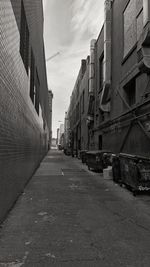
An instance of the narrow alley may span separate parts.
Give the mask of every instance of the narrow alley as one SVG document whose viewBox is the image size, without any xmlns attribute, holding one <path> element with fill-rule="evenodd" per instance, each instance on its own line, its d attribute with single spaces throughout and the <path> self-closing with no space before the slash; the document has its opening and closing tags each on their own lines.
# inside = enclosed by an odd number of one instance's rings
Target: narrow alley
<svg viewBox="0 0 150 267">
<path fill-rule="evenodd" d="M 52 150 L 46 156 L 32 178 L 27 185 L 18 200 L 1 227 L 0 234 L 0 266 L 14 267 L 27 266 L 43 267 L 46 266 L 79 266 L 92 267 L 96 266 L 109 267 L 148 267 L 150 260 L 150 223 L 149 196 L 144 195 L 134 197 L 131 192 L 117 185 L 111 180 L 104 180 L 103 175 L 99 173 L 88 171 L 87 166 L 82 164 L 78 159 L 65 156 L 62 152 L 58 151 Z"/>
</svg>

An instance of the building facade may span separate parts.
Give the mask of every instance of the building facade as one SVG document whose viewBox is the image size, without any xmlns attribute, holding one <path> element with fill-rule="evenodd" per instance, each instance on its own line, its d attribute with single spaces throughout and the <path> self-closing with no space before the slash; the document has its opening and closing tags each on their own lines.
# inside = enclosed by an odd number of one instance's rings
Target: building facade
<svg viewBox="0 0 150 267">
<path fill-rule="evenodd" d="M 68 115 L 69 125 L 69 132 L 68 136 L 70 139 L 69 144 L 70 142 L 71 151 L 72 155 L 74 155 L 78 156 L 78 152 L 83 149 L 87 148 L 88 144 L 88 136 L 87 115 L 87 111 L 88 105 L 87 107 L 88 95 L 89 94 L 88 90 L 89 84 L 88 86 L 89 66 L 89 57 L 87 57 L 87 59 L 81 61 L 81 67 L 73 90 L 72 93 L 70 100 L 70 104 L 67 115 Z"/>
<path fill-rule="evenodd" d="M 71 145 L 70 141 L 71 143 L 70 136 L 70 126 L 69 121 L 68 112 L 65 112 L 64 127 L 64 152 L 67 156 L 68 153 L 68 156 L 71 152 Z"/>
<path fill-rule="evenodd" d="M 28 180 L 32 175 L 47 151 L 48 147 L 48 140 L 49 134 L 48 123 L 49 119 L 48 98 L 48 93 L 44 50 L 43 35 L 43 9 L 41 0 L 2 0 L 0 3 L 0 25 L 1 29 L 0 40 L 0 204 L 0 221 L 3 219 L 23 189 Z"/>
<path fill-rule="evenodd" d="M 64 125 L 65 124 L 61 123 L 59 128 L 57 130 L 57 145 L 59 149 L 63 149 L 64 147 Z"/>
<path fill-rule="evenodd" d="M 48 91 L 48 96 L 49 110 L 49 127 L 48 125 L 49 131 L 49 148 L 51 148 L 52 134 L 52 108 L 53 94 L 51 90 Z"/>
<path fill-rule="evenodd" d="M 91 42 L 90 67 L 89 76 L 87 77 L 89 85 L 88 108 L 87 114 L 88 128 L 88 149 L 108 149 L 115 153 L 123 152 L 137 155 L 150 156 L 150 116 L 149 112 L 150 98 L 150 39 L 149 35 L 150 29 L 150 4 L 148 0 L 106 0 L 104 8 L 104 23 L 97 40 Z M 71 114 L 77 101 L 73 104 L 71 100 L 69 109 Z M 82 125 L 81 119 L 77 124 Z"/>
</svg>

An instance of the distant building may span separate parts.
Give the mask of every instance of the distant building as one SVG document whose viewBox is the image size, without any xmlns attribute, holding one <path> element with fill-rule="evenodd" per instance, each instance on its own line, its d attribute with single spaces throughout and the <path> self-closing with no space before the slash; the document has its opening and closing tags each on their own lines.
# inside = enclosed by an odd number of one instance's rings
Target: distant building
<svg viewBox="0 0 150 267">
<path fill-rule="evenodd" d="M 49 122 L 48 93 L 43 36 L 43 9 L 41 0 L 6 0 L 0 2 L 0 64 L 1 68 L 0 75 L 0 197 L 1 201 L 0 210 L 0 222 L 11 207 L 18 196 L 22 191 L 26 183 L 33 173 L 48 150 L 49 130 L 48 126 Z"/>
<path fill-rule="evenodd" d="M 82 60 L 81 62 L 81 66 L 78 75 L 70 100 L 70 104 L 67 115 L 68 122 L 70 130 L 70 141 L 71 151 L 72 155 L 76 155 L 77 156 L 80 150 L 84 149 L 88 149 L 89 133 L 87 123 L 88 104 L 89 92 L 89 57 L 87 57 L 87 60 Z"/>
<path fill-rule="evenodd" d="M 49 109 L 49 149 L 51 147 L 52 133 L 52 106 L 53 94 L 51 90 L 48 91 L 48 95 Z"/>
<path fill-rule="evenodd" d="M 59 148 L 63 149 L 64 145 L 64 124 L 60 124 L 60 126 L 57 130 L 57 144 L 58 148 Z"/>
<path fill-rule="evenodd" d="M 51 143 L 51 147 L 53 148 L 57 146 L 57 139 L 56 138 L 52 138 Z"/>
<path fill-rule="evenodd" d="M 64 128 L 64 153 L 69 155 L 71 152 L 71 138 L 70 125 L 69 121 L 68 112 L 65 112 Z"/>
</svg>

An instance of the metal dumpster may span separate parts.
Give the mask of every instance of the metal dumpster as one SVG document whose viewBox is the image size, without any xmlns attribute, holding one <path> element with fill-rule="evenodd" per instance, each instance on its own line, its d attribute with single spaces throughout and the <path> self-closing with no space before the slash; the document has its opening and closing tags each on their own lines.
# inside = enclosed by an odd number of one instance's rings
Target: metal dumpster
<svg viewBox="0 0 150 267">
<path fill-rule="evenodd" d="M 110 151 L 102 150 L 99 150 L 95 151 L 88 151 L 86 154 L 86 163 L 88 167 L 89 170 L 92 169 L 96 171 L 102 172 L 105 167 L 103 160 L 103 154 L 106 153 L 111 153 Z"/>
<path fill-rule="evenodd" d="M 139 176 L 139 190 L 142 191 L 146 191 L 150 190 L 150 160 L 149 158 L 139 157 L 138 159 L 137 168 L 138 166 Z"/>
<path fill-rule="evenodd" d="M 80 153 L 80 158 L 82 162 L 82 163 L 86 163 L 86 152 L 88 152 L 88 150 L 81 150 Z"/>
<path fill-rule="evenodd" d="M 120 163 L 121 177 L 121 183 L 122 183 L 130 187 L 135 195 L 136 195 L 138 191 L 145 191 L 150 190 L 150 159 L 135 155 L 120 153 L 119 156 Z"/>
<path fill-rule="evenodd" d="M 115 154 L 112 154 L 112 168 L 113 178 L 114 182 L 120 183 L 121 181 L 121 175 L 120 164 L 119 155 Z"/>
</svg>

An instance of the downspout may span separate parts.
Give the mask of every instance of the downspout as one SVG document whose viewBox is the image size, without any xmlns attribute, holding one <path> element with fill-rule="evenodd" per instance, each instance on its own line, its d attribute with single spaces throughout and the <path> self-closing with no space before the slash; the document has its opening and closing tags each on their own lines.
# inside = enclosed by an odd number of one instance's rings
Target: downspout
<svg viewBox="0 0 150 267">
<path fill-rule="evenodd" d="M 94 84 L 95 72 L 94 68 L 95 70 L 95 45 L 96 41 L 94 38 L 92 41 L 91 39 L 90 50 L 90 56 L 89 73 L 89 101 L 88 106 L 87 123 L 89 124 L 94 121 L 94 115 L 92 111 L 92 107 L 94 99 Z"/>
<path fill-rule="evenodd" d="M 105 13 L 104 24 L 104 80 L 102 93 L 100 101 L 100 109 L 105 112 L 110 112 L 110 98 L 111 80 L 111 59 L 112 55 L 111 50 L 112 42 L 111 38 L 112 20 L 112 0 L 105 0 L 105 8 L 104 15 Z"/>
</svg>

